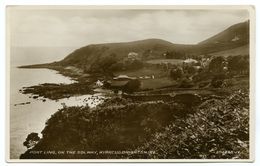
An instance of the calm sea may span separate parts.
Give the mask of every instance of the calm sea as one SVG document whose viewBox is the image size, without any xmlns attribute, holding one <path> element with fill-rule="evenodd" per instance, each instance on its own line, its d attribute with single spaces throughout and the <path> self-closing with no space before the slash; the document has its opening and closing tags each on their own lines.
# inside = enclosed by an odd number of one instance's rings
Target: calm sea
<svg viewBox="0 0 260 166">
<path fill-rule="evenodd" d="M 68 84 L 73 82 L 70 78 L 62 76 L 55 71 L 47 69 L 20 69 L 16 66 L 27 64 L 32 64 L 37 63 L 37 57 L 31 58 L 32 62 L 21 57 L 17 58 L 14 56 L 23 56 L 17 52 L 11 56 L 10 88 L 10 151 L 10 159 L 18 159 L 21 153 L 26 152 L 26 147 L 23 146 L 23 142 L 24 142 L 28 134 L 32 132 L 37 132 L 41 136 L 40 132 L 41 132 L 45 125 L 46 120 L 54 113 L 59 109 L 62 108 L 62 102 L 69 106 L 84 105 L 88 104 L 92 107 L 96 105 L 93 105 L 99 103 L 90 104 L 92 103 L 91 99 L 85 102 L 84 99 L 92 95 L 86 95 L 68 98 L 55 101 L 47 99 L 44 103 L 39 97 L 38 99 L 28 98 L 32 95 L 27 94 L 27 95 L 22 94 L 18 91 L 23 87 L 37 85 L 43 83 L 63 83 Z M 28 102 L 31 104 L 19 105 L 21 103 L 25 103 Z M 101 94 L 95 94 L 98 96 Z M 27 50 L 30 51 L 30 49 Z M 19 61 L 16 60 L 19 59 Z"/>
</svg>

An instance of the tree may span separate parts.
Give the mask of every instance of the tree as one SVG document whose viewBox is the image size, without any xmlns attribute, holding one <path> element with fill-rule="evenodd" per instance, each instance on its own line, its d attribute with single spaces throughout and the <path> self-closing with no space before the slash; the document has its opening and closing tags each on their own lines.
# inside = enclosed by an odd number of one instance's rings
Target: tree
<svg viewBox="0 0 260 166">
<path fill-rule="evenodd" d="M 194 83 L 190 80 L 186 78 L 184 78 L 180 83 L 179 88 L 190 88 L 194 86 Z"/>
<path fill-rule="evenodd" d="M 38 133 L 35 133 L 33 132 L 31 133 L 27 136 L 26 141 L 22 144 L 28 148 L 30 148 L 36 145 L 37 143 L 40 139 L 40 136 L 39 138 Z"/>
<path fill-rule="evenodd" d="M 142 59 L 145 59 L 143 60 L 150 58 L 148 57 L 152 54 L 152 50 L 148 49 L 144 51 L 142 55 Z"/>
<path fill-rule="evenodd" d="M 116 63 L 117 61 L 116 56 L 117 55 L 113 53 L 109 55 L 101 58 L 99 61 L 99 66 L 105 71 L 112 65 Z"/>
<path fill-rule="evenodd" d="M 184 59 L 185 55 L 186 54 L 182 51 L 178 51 L 174 50 L 175 51 L 169 51 L 171 52 L 167 51 L 165 54 L 165 58 L 168 59 Z"/>
<path fill-rule="evenodd" d="M 139 89 L 141 85 L 141 84 L 140 80 L 136 79 L 128 81 L 128 83 L 123 87 L 123 91 L 129 93 L 133 93 L 135 91 L 139 90 Z"/>
<path fill-rule="evenodd" d="M 239 73 L 244 72 L 248 72 L 249 70 L 249 56 L 229 56 L 227 62 L 228 60 L 228 67 L 229 71 L 233 72 L 237 72 Z"/>
<path fill-rule="evenodd" d="M 110 68 L 113 64 L 117 63 L 117 55 L 113 53 L 112 54 L 100 57 L 100 58 L 93 63 L 91 65 L 89 71 L 93 73 L 109 73 L 111 72 Z"/>
<path fill-rule="evenodd" d="M 225 74 L 218 74 L 214 76 L 211 82 L 211 84 L 214 88 L 218 88 L 222 87 L 225 77 L 226 77 Z"/>
<path fill-rule="evenodd" d="M 123 63 L 122 62 L 118 62 L 113 64 L 109 67 L 109 70 L 114 71 L 122 71 L 125 67 Z"/>
<path fill-rule="evenodd" d="M 196 72 L 196 68 L 195 70 L 194 66 L 189 65 L 185 67 L 186 70 L 188 74 L 195 74 Z"/>
<path fill-rule="evenodd" d="M 223 66 L 224 58 L 220 56 L 213 58 L 209 64 L 209 70 L 213 72 L 219 72 L 223 71 Z"/>
<path fill-rule="evenodd" d="M 170 73 L 170 77 L 174 80 L 178 80 L 178 79 L 182 78 L 183 74 L 183 70 L 181 68 L 177 67 L 178 68 L 171 69 Z"/>
<path fill-rule="evenodd" d="M 143 62 L 139 60 L 134 60 L 131 65 L 131 69 L 139 69 L 143 67 Z"/>
</svg>

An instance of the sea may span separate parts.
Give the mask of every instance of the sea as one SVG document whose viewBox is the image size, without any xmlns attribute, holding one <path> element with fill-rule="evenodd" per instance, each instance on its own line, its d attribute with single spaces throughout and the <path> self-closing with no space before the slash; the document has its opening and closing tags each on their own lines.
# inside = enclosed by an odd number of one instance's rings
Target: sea
<svg viewBox="0 0 260 166">
<path fill-rule="evenodd" d="M 9 110 L 6 111 L 9 116 L 9 126 L 10 134 L 9 132 L 10 139 L 9 143 L 10 147 L 9 151 L 10 153 L 10 159 L 19 159 L 19 156 L 27 150 L 27 149 L 23 144 L 28 134 L 32 132 L 37 132 L 41 138 L 41 132 L 45 126 L 45 122 L 57 111 L 62 108 L 64 104 L 68 106 L 78 106 L 87 105 L 91 107 L 94 107 L 102 102 L 102 100 L 95 100 L 98 98 L 103 99 L 104 97 L 101 93 L 97 93 L 93 95 L 87 95 L 75 96 L 68 98 L 57 100 L 53 100 L 45 99 L 44 101 L 42 97 L 33 99 L 31 94 L 22 94 L 19 90 L 25 87 L 42 84 L 43 83 L 59 83 L 68 84 L 76 82 L 70 78 L 57 73 L 56 71 L 48 69 L 30 69 L 18 68 L 18 66 L 24 65 L 44 63 L 59 60 L 56 55 L 53 55 L 53 49 L 57 51 L 54 53 L 59 53 L 59 48 L 49 48 L 49 53 L 45 47 L 43 52 L 40 48 L 33 48 L 33 50 L 30 48 L 12 48 L 16 51 L 11 51 L 10 66 L 10 77 Z M 69 50 L 64 52 L 64 49 L 60 48 L 61 49 L 60 53 L 65 55 L 69 53 Z M 30 53 L 34 52 L 33 56 Z M 42 58 L 43 55 L 46 58 Z M 30 54 L 28 58 L 28 54 L 25 53 Z"/>
</svg>

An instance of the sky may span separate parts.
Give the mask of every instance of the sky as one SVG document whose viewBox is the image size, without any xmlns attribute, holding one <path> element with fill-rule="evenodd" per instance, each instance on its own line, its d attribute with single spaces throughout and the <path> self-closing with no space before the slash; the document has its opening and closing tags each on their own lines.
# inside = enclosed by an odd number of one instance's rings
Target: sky
<svg viewBox="0 0 260 166">
<path fill-rule="evenodd" d="M 174 9 L 166 10 L 145 10 L 141 9 L 137 10 L 125 10 L 119 9 L 115 10 L 109 9 L 49 9 L 36 9 L 30 8 L 28 9 L 9 7 L 8 16 L 11 46 L 16 47 L 81 47 L 90 44 L 117 42 L 125 42 L 153 38 L 157 38 L 180 44 L 195 44 L 204 40 L 224 30 L 234 24 L 245 21 L 249 19 L 249 15 L 247 10 L 236 9 L 228 10 L 178 10 Z"/>
</svg>

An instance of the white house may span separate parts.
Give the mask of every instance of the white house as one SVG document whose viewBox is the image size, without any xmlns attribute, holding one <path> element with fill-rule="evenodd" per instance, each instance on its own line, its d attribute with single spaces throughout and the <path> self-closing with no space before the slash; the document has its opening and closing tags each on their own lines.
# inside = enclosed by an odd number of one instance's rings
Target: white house
<svg viewBox="0 0 260 166">
<path fill-rule="evenodd" d="M 194 59 L 190 58 L 187 59 L 183 61 L 183 62 L 187 64 L 197 63 L 198 61 Z"/>
<path fill-rule="evenodd" d="M 139 57 L 138 53 L 134 52 L 129 52 L 128 55 L 128 59 L 133 59 L 131 60 L 139 59 Z"/>
<path fill-rule="evenodd" d="M 97 87 L 102 87 L 104 84 L 102 81 L 98 80 L 97 80 L 95 84 Z"/>
</svg>

